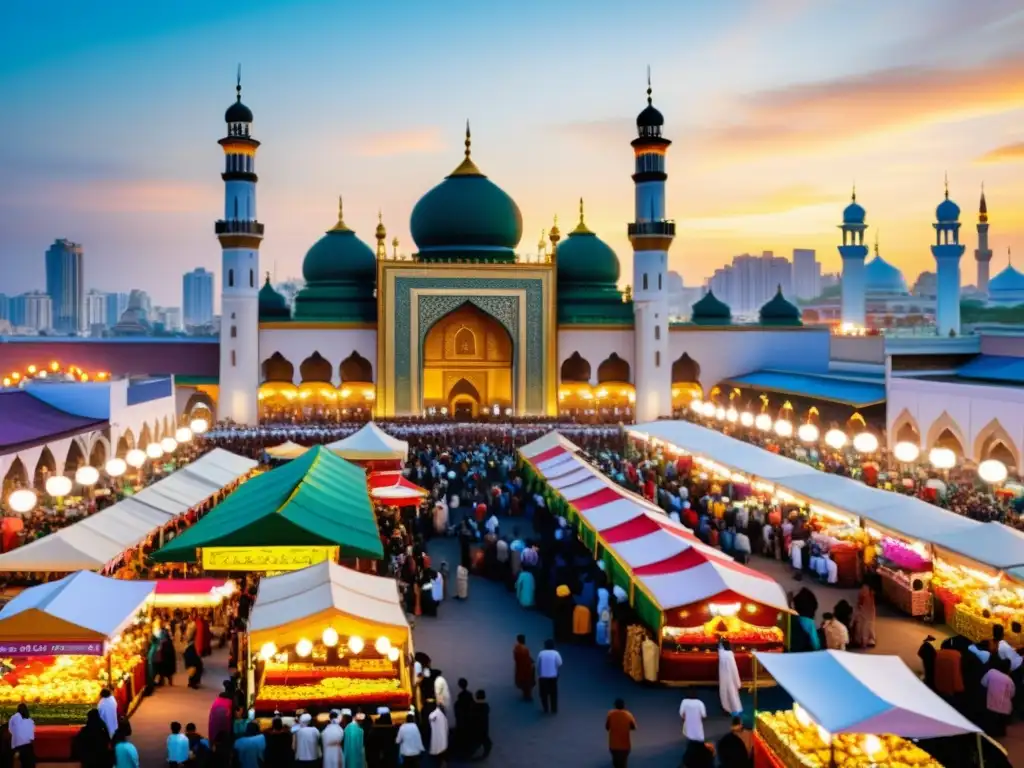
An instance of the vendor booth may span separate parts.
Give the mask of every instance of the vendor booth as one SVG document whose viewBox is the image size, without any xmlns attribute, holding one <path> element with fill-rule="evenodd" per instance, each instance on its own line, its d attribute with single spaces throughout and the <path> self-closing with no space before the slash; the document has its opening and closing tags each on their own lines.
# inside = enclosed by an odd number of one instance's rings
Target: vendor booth
<svg viewBox="0 0 1024 768">
<path fill-rule="evenodd" d="M 233 580 L 220 578 L 196 578 L 192 579 L 162 579 L 151 582 L 155 587 L 148 601 L 153 608 L 212 608 L 218 606 L 237 591 L 237 585 Z"/>
<path fill-rule="evenodd" d="M 365 473 L 361 468 L 338 457 L 323 446 L 316 446 L 295 460 L 253 478 L 207 515 L 153 555 L 157 562 L 200 562 L 206 571 L 244 572 L 249 571 L 279 572 L 299 569 L 326 560 L 342 559 L 383 558 L 383 548 L 367 486 Z"/>
<path fill-rule="evenodd" d="M 409 447 L 407 442 L 390 436 L 371 421 L 364 425 L 361 429 L 345 438 L 329 443 L 326 447 L 337 455 L 349 461 L 355 462 L 368 469 L 387 470 L 401 469 L 409 455 Z"/>
<path fill-rule="evenodd" d="M 295 459 L 302 455 L 310 448 L 290 441 L 284 443 L 266 448 L 265 452 L 269 455 L 271 459 L 283 461 Z"/>
<path fill-rule="evenodd" d="M 36 727 L 36 755 L 40 761 L 69 759 L 73 736 L 84 723 L 87 711 L 97 705 L 102 688 L 109 688 L 114 693 L 120 716 L 130 715 L 146 687 L 144 648 L 149 639 L 144 615 L 154 587 L 153 582 L 131 582 L 106 578 L 85 570 L 57 581 L 26 589 L 0 610 L 0 716 L 8 720 L 20 702 L 28 702 Z"/>
<path fill-rule="evenodd" d="M 378 471 L 370 472 L 368 476 L 368 482 L 371 498 L 378 504 L 401 507 L 410 506 L 417 506 L 428 496 L 428 492 L 405 478 L 401 471 L 394 470 L 390 471 Z"/>
<path fill-rule="evenodd" d="M 248 645 L 253 660 L 249 690 L 255 692 L 254 707 L 258 716 L 271 716 L 275 712 L 293 715 L 296 709 L 356 707 L 373 714 L 378 706 L 407 711 L 412 701 L 412 681 L 408 662 L 412 655 L 412 637 L 394 579 L 360 573 L 326 561 L 299 571 L 262 580 L 248 624 Z"/>
<path fill-rule="evenodd" d="M 544 483 L 541 491 L 552 511 L 567 518 L 584 544 L 602 564 L 611 584 L 625 590 L 638 618 L 653 635 L 660 649 L 658 680 L 676 684 L 718 681 L 717 645 L 720 638 L 731 641 L 742 680 L 752 681 L 751 651 L 782 651 L 788 606 L 784 589 L 771 578 L 738 563 L 723 553 L 700 542 L 687 528 L 669 519 L 657 506 L 617 485 L 588 464 L 562 442 L 555 445 L 540 451 L 526 445 L 523 456 L 532 451 L 536 464 L 526 458 L 525 470 Z"/>
<path fill-rule="evenodd" d="M 924 684 L 899 657 L 827 651 L 796 654 L 754 654 L 759 668 L 767 672 L 793 698 L 793 708 L 785 711 L 758 711 L 755 697 L 754 765 L 759 768 L 840 768 L 875 765 L 891 768 L 940 768 L 943 764 L 913 741 L 976 734 L 978 750 L 981 745 L 981 731 Z"/>
</svg>

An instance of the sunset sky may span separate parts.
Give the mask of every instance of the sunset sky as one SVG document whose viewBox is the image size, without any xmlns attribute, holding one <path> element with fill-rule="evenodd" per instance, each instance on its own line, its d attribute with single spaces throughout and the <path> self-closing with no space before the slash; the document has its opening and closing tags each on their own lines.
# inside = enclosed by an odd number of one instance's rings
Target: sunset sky
<svg viewBox="0 0 1024 768">
<path fill-rule="evenodd" d="M 464 123 L 472 120 L 474 159 L 521 206 L 525 229 L 520 251 L 532 253 L 555 212 L 571 228 L 579 196 L 586 198 L 588 224 L 616 249 L 630 283 L 630 253 L 624 225 L 633 218 L 631 147 L 635 115 L 644 105 L 645 67 L 651 65 L 655 99 L 674 144 L 669 155 L 668 212 L 678 225 L 670 262 L 692 286 L 738 253 L 816 248 L 826 271 L 839 270 L 837 224 L 854 182 L 883 255 L 905 271 L 908 282 L 932 265 L 933 221 L 947 172 L 952 196 L 963 208 L 964 283 L 974 282 L 975 217 L 983 181 L 992 222 L 993 275 L 1005 266 L 1007 246 L 1024 257 L 1024 9 L 1019 0 L 868 0 L 825 3 L 808 0 L 721 0 L 710 2 L 520 0 L 515 3 L 250 0 L 243 4 L 184 0 L 168 3 L 11 0 L 0 33 L 0 293 L 43 288 L 43 253 L 54 238 L 67 237 L 85 244 L 87 286 L 110 290 L 147 289 L 157 304 L 181 305 L 181 273 L 200 265 L 219 271 L 220 254 L 212 223 L 222 215 L 221 149 L 224 109 L 233 101 L 236 64 L 243 67 L 243 98 L 256 117 L 259 218 L 268 228 L 260 260 L 279 280 L 300 275 L 304 252 L 335 220 L 337 195 L 345 195 L 347 223 L 370 243 L 379 207 L 389 231 L 411 252 L 408 217 L 419 197 L 458 164 Z"/>
</svg>

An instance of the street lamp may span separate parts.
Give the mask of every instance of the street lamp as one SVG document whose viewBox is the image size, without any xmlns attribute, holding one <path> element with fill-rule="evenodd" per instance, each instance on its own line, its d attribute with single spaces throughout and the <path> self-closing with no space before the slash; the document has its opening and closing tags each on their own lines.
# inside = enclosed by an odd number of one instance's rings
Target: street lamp
<svg viewBox="0 0 1024 768">
<path fill-rule="evenodd" d="M 877 438 L 869 432 L 861 432 L 854 437 L 853 444 L 854 449 L 860 453 L 868 454 L 877 450 L 879 446 L 879 442 Z"/>
<path fill-rule="evenodd" d="M 941 470 L 948 470 L 954 467 L 956 463 L 956 454 L 952 449 L 940 447 L 935 447 L 929 453 L 929 461 L 934 468 Z"/>
<path fill-rule="evenodd" d="M 89 487 L 94 485 L 98 482 L 100 474 L 98 469 L 90 465 L 85 465 L 77 469 L 75 476 L 75 482 L 81 485 Z"/>
<path fill-rule="evenodd" d="M 800 426 L 797 433 L 800 440 L 806 443 L 812 443 L 817 441 L 820 433 L 818 427 L 812 423 L 805 423 Z"/>
<path fill-rule="evenodd" d="M 37 494 L 32 489 L 19 489 L 12 492 L 8 498 L 8 506 L 15 512 L 22 514 L 27 513 L 33 509 L 37 502 Z"/>
<path fill-rule="evenodd" d="M 775 422 L 774 428 L 776 433 L 779 437 L 786 438 L 791 437 L 793 433 L 793 427 L 791 422 L 785 419 L 780 419 Z"/>
<path fill-rule="evenodd" d="M 178 441 L 172 437 L 165 437 L 160 441 L 160 445 L 164 452 L 164 453 L 171 454 L 178 448 Z"/>
<path fill-rule="evenodd" d="M 147 453 L 137 448 L 129 450 L 126 454 L 124 460 L 127 465 L 137 469 L 142 467 L 145 463 L 147 459 Z"/>
<path fill-rule="evenodd" d="M 164 455 L 164 450 L 159 443 L 153 442 L 146 447 L 145 452 L 148 457 L 155 460 L 160 458 Z"/>
<path fill-rule="evenodd" d="M 755 420 L 753 415 L 746 411 L 740 414 L 740 421 L 741 425 L 745 427 L 749 427 L 753 426 Z"/>
<path fill-rule="evenodd" d="M 918 458 L 920 454 L 920 448 L 916 444 L 904 441 L 896 444 L 893 449 L 893 455 L 900 463 L 909 464 L 915 462 Z"/>
<path fill-rule="evenodd" d="M 175 436 L 176 441 L 183 444 L 191 441 L 193 436 L 190 427 L 182 427 L 177 430 Z"/>
<path fill-rule="evenodd" d="M 768 414 L 762 413 L 755 418 L 754 423 L 755 427 L 763 431 L 769 431 L 772 427 L 772 419 Z"/>
<path fill-rule="evenodd" d="M 192 419 L 190 425 L 191 432 L 195 435 L 200 435 L 206 432 L 209 426 L 207 421 L 202 418 Z"/>
<path fill-rule="evenodd" d="M 125 460 L 120 458 L 113 458 L 106 463 L 105 470 L 108 475 L 113 478 L 119 477 L 125 473 L 127 469 L 127 464 Z"/>
<path fill-rule="evenodd" d="M 978 475 L 984 481 L 990 484 L 997 484 L 1005 481 L 1008 475 L 1007 467 L 1001 461 L 994 459 L 990 459 L 981 462 L 978 467 Z"/>
<path fill-rule="evenodd" d="M 827 432 L 824 439 L 827 445 L 836 450 L 843 448 L 847 442 L 847 437 L 845 433 L 838 429 L 832 429 Z"/>
</svg>

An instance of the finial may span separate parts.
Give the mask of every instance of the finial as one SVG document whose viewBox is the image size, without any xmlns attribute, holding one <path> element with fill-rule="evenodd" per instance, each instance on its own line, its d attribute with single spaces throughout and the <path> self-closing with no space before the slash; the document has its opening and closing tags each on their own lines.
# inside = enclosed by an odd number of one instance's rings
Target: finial
<svg viewBox="0 0 1024 768">
<path fill-rule="evenodd" d="M 949 196 L 948 171 L 944 175 L 944 195 L 946 200 L 949 200 Z"/>
<path fill-rule="evenodd" d="M 650 65 L 647 65 L 647 96 L 648 106 L 652 105 L 652 97 L 651 74 L 651 70 Z"/>
<path fill-rule="evenodd" d="M 338 218 L 336 223 L 329 232 L 346 232 L 351 231 L 344 222 L 343 215 L 343 199 L 341 195 L 339 195 L 338 202 Z"/>
<path fill-rule="evenodd" d="M 1009 245 L 1007 248 L 1008 263 L 1008 267 L 1012 267 L 1012 258 L 1011 249 Z"/>
<path fill-rule="evenodd" d="M 876 227 L 875 236 L 874 249 L 874 253 L 876 257 L 879 255 L 879 238 L 880 230 Z"/>
<path fill-rule="evenodd" d="M 239 63 L 237 67 L 236 82 L 236 98 L 240 103 L 241 97 L 241 64 Z"/>
<path fill-rule="evenodd" d="M 579 224 L 582 225 L 584 224 L 584 199 L 581 197 L 579 200 Z"/>
<path fill-rule="evenodd" d="M 267 285 L 269 285 L 271 280 L 271 274 L 269 270 L 265 272 L 265 281 Z"/>
<path fill-rule="evenodd" d="M 382 218 L 382 209 L 379 208 L 378 213 L 378 223 L 381 224 L 383 223 Z"/>
<path fill-rule="evenodd" d="M 582 197 L 579 200 L 579 220 L 576 227 L 571 234 L 593 234 L 586 225 L 584 215 L 584 201 Z"/>
<path fill-rule="evenodd" d="M 466 124 L 464 146 L 465 144 L 464 159 L 460 165 L 449 175 L 453 176 L 462 176 L 466 175 L 479 176 L 483 175 L 471 159 L 471 130 L 468 118 Z"/>
<path fill-rule="evenodd" d="M 856 186 L 855 181 L 852 186 L 851 202 L 856 202 Z"/>
</svg>

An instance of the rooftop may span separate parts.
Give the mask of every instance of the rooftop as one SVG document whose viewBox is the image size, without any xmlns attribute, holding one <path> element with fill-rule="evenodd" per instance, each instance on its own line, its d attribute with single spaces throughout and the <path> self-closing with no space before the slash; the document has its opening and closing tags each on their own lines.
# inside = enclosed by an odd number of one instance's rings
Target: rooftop
<svg viewBox="0 0 1024 768">
<path fill-rule="evenodd" d="M 53 440 L 103 428 L 109 422 L 86 417 L 77 416 L 54 407 L 23 391 L 0 392 L 0 452 L 6 453 L 41 444 Z"/>
<path fill-rule="evenodd" d="M 838 376 L 828 374 L 798 373 L 769 370 L 762 370 L 731 378 L 724 382 L 729 385 L 825 400 L 861 408 L 882 403 L 886 400 L 885 380 L 869 374 L 862 375 Z"/>
</svg>

